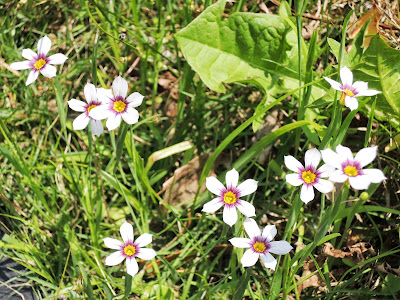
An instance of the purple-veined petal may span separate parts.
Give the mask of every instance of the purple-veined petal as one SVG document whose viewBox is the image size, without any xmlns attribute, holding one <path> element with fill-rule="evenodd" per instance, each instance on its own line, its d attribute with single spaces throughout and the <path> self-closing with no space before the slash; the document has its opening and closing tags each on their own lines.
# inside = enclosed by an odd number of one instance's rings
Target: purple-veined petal
<svg viewBox="0 0 400 300">
<path fill-rule="evenodd" d="M 379 183 L 387 179 L 382 171 L 378 169 L 370 168 L 372 169 L 365 169 L 364 168 L 363 173 L 368 176 L 369 181 L 372 183 Z"/>
<path fill-rule="evenodd" d="M 96 89 L 94 85 L 90 83 L 87 83 L 84 88 L 84 93 L 86 101 L 89 103 L 92 101 L 96 101 L 97 99 L 97 94 Z"/>
<path fill-rule="evenodd" d="M 10 64 L 10 68 L 14 70 L 23 70 L 32 68 L 30 64 L 30 61 L 22 61 L 20 62 L 15 62 Z"/>
<path fill-rule="evenodd" d="M 276 229 L 275 225 L 268 225 L 263 229 L 262 234 L 262 236 L 267 238 L 269 242 L 270 241 L 273 240 L 277 233 L 277 229 Z"/>
<path fill-rule="evenodd" d="M 107 104 L 110 100 L 110 99 L 114 98 L 114 96 L 111 89 L 97 88 L 97 100 L 101 102 L 103 104 Z"/>
<path fill-rule="evenodd" d="M 87 127 L 88 123 L 89 123 L 90 119 L 87 115 L 86 117 L 86 113 L 81 113 L 73 122 L 73 129 L 76 130 L 81 130 Z"/>
<path fill-rule="evenodd" d="M 241 264 L 242 262 L 243 267 L 247 267 L 255 265 L 260 255 L 252 250 L 253 249 L 249 249 L 245 251 L 241 259 Z"/>
<path fill-rule="evenodd" d="M 49 63 L 55 65 L 59 65 L 64 63 L 68 58 L 68 57 L 63 54 L 57 53 L 59 54 L 54 54 L 50 56 L 49 57 Z"/>
<path fill-rule="evenodd" d="M 291 173 L 293 174 L 288 174 L 285 176 L 286 182 L 294 186 L 299 186 L 305 182 L 303 180 L 299 178 L 299 174 L 295 173 Z"/>
<path fill-rule="evenodd" d="M 121 121 L 121 115 L 118 115 L 110 114 L 107 120 L 106 125 L 108 129 L 109 130 L 113 130 L 117 128 L 120 125 Z"/>
<path fill-rule="evenodd" d="M 125 113 L 121 114 L 121 115 L 123 119 L 126 123 L 131 125 L 132 124 L 137 123 L 139 118 L 139 114 L 137 110 L 132 107 L 129 107 L 129 105 Z"/>
<path fill-rule="evenodd" d="M 29 49 L 23 49 L 22 52 L 22 56 L 26 59 L 30 61 L 37 57 L 37 55 L 33 50 Z"/>
<path fill-rule="evenodd" d="M 338 82 L 328 77 L 323 77 L 331 86 L 334 89 L 340 91 L 342 91 L 341 84 Z"/>
<path fill-rule="evenodd" d="M 232 205 L 226 205 L 224 206 L 223 215 L 223 221 L 230 226 L 232 226 L 237 222 L 238 216 L 236 209 L 236 207 Z"/>
<path fill-rule="evenodd" d="M 290 252 L 293 248 L 287 241 L 272 241 L 274 242 L 270 242 L 270 244 L 271 248 L 270 248 L 269 252 L 274 253 L 272 254 L 284 255 Z"/>
<path fill-rule="evenodd" d="M 234 168 L 226 173 L 225 179 L 227 188 L 232 187 L 237 187 L 238 182 L 239 178 L 239 174 Z"/>
<path fill-rule="evenodd" d="M 30 85 L 32 83 L 38 78 L 39 72 L 35 70 L 31 70 L 29 74 L 26 82 L 26 86 Z"/>
<path fill-rule="evenodd" d="M 256 191 L 258 186 L 258 182 L 256 180 L 250 179 L 248 179 L 246 180 L 237 186 L 237 190 L 238 189 L 240 193 L 240 197 L 248 195 L 255 192 Z"/>
<path fill-rule="evenodd" d="M 133 277 L 138 273 L 138 265 L 134 257 L 130 257 L 132 258 L 127 258 L 126 261 L 127 273 Z"/>
<path fill-rule="evenodd" d="M 247 217 L 243 224 L 245 230 L 250 239 L 256 236 L 260 236 L 261 234 L 261 232 L 255 220 Z"/>
<path fill-rule="evenodd" d="M 341 162 L 346 161 L 346 160 L 353 161 L 353 157 L 354 158 L 351 150 L 347 147 L 340 145 L 339 144 L 336 148 L 336 151 L 340 158 L 341 158 Z"/>
<path fill-rule="evenodd" d="M 353 75 L 351 71 L 345 66 L 340 70 L 340 76 L 342 83 L 343 87 L 345 85 L 352 86 L 353 82 Z"/>
<path fill-rule="evenodd" d="M 105 265 L 110 266 L 114 266 L 120 264 L 125 258 L 122 254 L 122 252 L 121 251 L 117 251 L 111 254 L 112 255 L 107 256 L 105 261 Z"/>
<path fill-rule="evenodd" d="M 127 93 L 128 89 L 128 85 L 127 81 L 120 76 L 118 76 L 113 82 L 112 86 L 112 90 L 113 90 L 115 96 L 120 96 L 124 98 L 125 100 Z"/>
<path fill-rule="evenodd" d="M 265 253 L 267 254 L 261 254 L 260 257 L 263 263 L 266 268 L 271 268 L 269 269 L 275 270 L 277 263 L 276 259 L 269 253 Z"/>
<path fill-rule="evenodd" d="M 144 96 L 137 92 L 135 92 L 128 96 L 126 100 L 130 103 L 130 106 L 135 107 L 137 107 L 141 105 L 144 98 Z"/>
<path fill-rule="evenodd" d="M 56 76 L 57 68 L 47 63 L 40 71 L 43 75 L 44 76 L 48 78 L 52 78 L 52 77 Z"/>
<path fill-rule="evenodd" d="M 318 166 L 321 159 L 321 154 L 318 150 L 314 148 L 315 149 L 310 149 L 306 151 L 305 156 L 305 167 L 313 166 L 316 170 Z"/>
<path fill-rule="evenodd" d="M 323 179 L 319 179 L 318 182 L 313 185 L 319 192 L 323 193 L 327 193 L 332 191 L 334 187 L 333 183 L 330 181 Z"/>
<path fill-rule="evenodd" d="M 349 177 L 348 175 L 344 174 L 342 170 L 336 170 L 330 174 L 329 179 L 330 180 L 334 182 L 341 183 L 345 182 Z"/>
<path fill-rule="evenodd" d="M 240 200 L 240 201 L 236 206 L 237 210 L 238 208 L 240 212 L 247 217 L 251 217 L 255 216 L 255 207 L 250 203 L 246 201 L 242 200 Z"/>
<path fill-rule="evenodd" d="M 221 182 L 215 177 L 207 177 L 206 180 L 206 186 L 209 191 L 216 195 L 221 196 L 222 190 L 226 189 L 225 188 Z"/>
<path fill-rule="evenodd" d="M 99 120 L 92 119 L 91 122 L 91 127 L 92 133 L 96 136 L 100 136 L 104 131 L 104 129 L 101 121 Z"/>
<path fill-rule="evenodd" d="M 220 200 L 222 199 L 219 197 L 218 197 L 204 204 L 202 211 L 205 212 L 209 213 L 213 213 L 218 210 L 218 209 L 224 205 L 224 202 Z"/>
<path fill-rule="evenodd" d="M 341 167 L 342 158 L 340 158 L 338 154 L 331 149 L 324 149 L 326 150 L 321 150 L 322 159 L 327 165 L 332 166 L 338 169 L 342 168 Z"/>
<path fill-rule="evenodd" d="M 121 250 L 121 248 L 123 245 L 124 244 L 120 241 L 116 239 L 110 238 L 105 238 L 103 239 L 105 246 L 111 249 L 117 250 Z"/>
<path fill-rule="evenodd" d="M 250 247 L 249 242 L 250 244 L 251 240 L 247 238 L 232 238 L 228 241 L 235 247 L 240 248 L 248 248 Z"/>
<path fill-rule="evenodd" d="M 318 170 L 320 173 L 320 178 L 325 178 L 329 177 L 330 174 L 336 170 L 335 167 L 331 166 L 327 164 L 325 164 L 321 166 Z"/>
<path fill-rule="evenodd" d="M 312 185 L 308 185 L 304 184 L 301 189 L 300 198 L 306 204 L 314 199 L 314 190 Z"/>
<path fill-rule="evenodd" d="M 358 108 L 358 100 L 354 97 L 346 96 L 345 99 L 345 106 L 349 108 L 352 111 Z"/>
<path fill-rule="evenodd" d="M 152 249 L 148 248 L 141 248 L 139 252 L 136 256 L 140 258 L 140 259 L 147 260 L 152 260 L 157 254 L 155 253 L 157 252 Z"/>
<path fill-rule="evenodd" d="M 296 159 L 293 156 L 289 155 L 284 157 L 284 162 L 287 168 L 292 171 L 295 172 L 299 173 L 299 169 L 303 169 L 304 168 L 302 164 Z"/>
<path fill-rule="evenodd" d="M 82 101 L 76 99 L 72 99 L 67 102 L 69 107 L 74 111 L 81 112 L 85 112 L 86 110 L 86 103 Z"/>
<path fill-rule="evenodd" d="M 91 109 L 89 113 L 89 116 L 94 119 L 97 120 L 101 120 L 109 118 L 109 117 L 111 114 L 113 115 L 109 110 L 107 106 L 108 105 L 103 105 L 100 105 Z"/>
<path fill-rule="evenodd" d="M 356 161 L 360 163 L 361 168 L 371 163 L 375 158 L 377 154 L 378 148 L 377 146 L 372 146 L 374 147 L 367 147 L 362 149 L 356 154 L 355 159 Z"/>
<path fill-rule="evenodd" d="M 133 228 L 131 224 L 127 222 L 125 222 L 121 225 L 120 229 L 120 233 L 123 240 L 125 244 L 129 242 L 133 242 L 134 241 L 134 237 Z"/>
<path fill-rule="evenodd" d="M 136 239 L 135 244 L 136 244 L 140 247 L 142 247 L 146 246 L 151 243 L 152 239 L 152 234 L 146 233 L 145 233 L 141 235 Z"/>
<path fill-rule="evenodd" d="M 349 182 L 351 187 L 356 190 L 364 190 L 368 188 L 371 182 L 369 176 L 367 175 L 357 175 L 359 176 L 349 177 Z"/>
<path fill-rule="evenodd" d="M 43 54 L 45 57 L 49 51 L 51 47 L 51 40 L 46 36 L 45 36 L 39 40 L 37 47 L 39 56 L 41 54 Z"/>
</svg>

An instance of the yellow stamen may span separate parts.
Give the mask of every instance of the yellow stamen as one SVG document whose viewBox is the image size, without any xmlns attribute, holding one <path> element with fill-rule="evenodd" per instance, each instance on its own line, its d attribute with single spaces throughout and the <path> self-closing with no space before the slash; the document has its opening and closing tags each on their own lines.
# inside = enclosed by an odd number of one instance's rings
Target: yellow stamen
<svg viewBox="0 0 400 300">
<path fill-rule="evenodd" d="M 126 103 L 124 101 L 120 100 L 114 102 L 113 109 L 118 112 L 120 112 L 124 111 L 126 107 Z"/>
<path fill-rule="evenodd" d="M 253 246 L 253 247 L 256 252 L 263 253 L 266 249 L 266 247 L 264 243 L 260 242 L 256 242 Z"/>
<path fill-rule="evenodd" d="M 134 246 L 130 245 L 127 246 L 123 248 L 125 249 L 123 249 L 124 253 L 128 256 L 133 256 L 136 252 L 136 248 Z"/>
<path fill-rule="evenodd" d="M 99 106 L 95 104 L 92 104 L 94 105 L 90 105 L 87 109 L 88 114 L 91 110 L 92 109 L 95 107 Z"/>
<path fill-rule="evenodd" d="M 354 94 L 353 91 L 350 90 L 346 88 L 344 92 L 349 96 L 351 97 L 355 95 Z"/>
<path fill-rule="evenodd" d="M 351 166 L 349 165 L 344 168 L 344 173 L 349 176 L 357 176 L 359 174 L 357 168 L 355 166 Z"/>
<path fill-rule="evenodd" d="M 302 174 L 302 178 L 305 182 L 309 184 L 315 182 L 316 174 L 310 171 L 303 171 Z"/>
<path fill-rule="evenodd" d="M 36 70 L 40 70 L 46 63 L 46 61 L 42 59 L 38 59 L 40 60 L 37 60 L 35 64 L 34 65 L 34 66 Z"/>
<path fill-rule="evenodd" d="M 236 195 L 232 192 L 230 191 L 224 194 L 224 196 L 223 201 L 228 204 L 232 204 L 237 202 Z"/>
</svg>

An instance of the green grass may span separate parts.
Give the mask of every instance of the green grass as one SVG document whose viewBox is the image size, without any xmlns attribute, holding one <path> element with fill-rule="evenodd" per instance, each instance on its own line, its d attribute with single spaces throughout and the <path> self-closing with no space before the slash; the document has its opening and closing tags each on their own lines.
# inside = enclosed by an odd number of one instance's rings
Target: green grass
<svg viewBox="0 0 400 300">
<path fill-rule="evenodd" d="M 28 270 L 10 283 L 22 281 L 31 285 L 41 299 L 51 299 L 63 295 L 68 299 L 218 299 L 271 299 L 289 296 L 299 299 L 336 299 L 372 297 L 397 300 L 399 279 L 395 275 L 383 273 L 377 266 L 385 262 L 399 269 L 399 149 L 384 154 L 384 149 L 400 130 L 393 123 L 378 119 L 363 106 L 355 119 L 347 110 L 335 105 L 323 110 L 313 125 L 327 127 L 334 114 L 343 112 L 343 121 L 332 125 L 331 133 L 354 151 L 375 144 L 379 146 L 379 156 L 372 165 L 383 170 L 388 178 L 387 183 L 370 185 L 368 199 L 360 199 L 360 193 L 345 188 L 335 203 L 320 194 L 306 206 L 298 199 L 299 190 L 285 184 L 283 155 L 296 155 L 302 162 L 306 148 L 315 147 L 299 127 L 305 125 L 292 92 L 281 97 L 269 110 L 279 109 L 280 130 L 257 141 L 251 125 L 254 111 L 262 96 L 257 97 L 258 87 L 247 84 L 231 84 L 224 95 L 209 90 L 186 62 L 173 35 L 193 20 L 211 1 L 101 1 L 37 2 L 29 0 L 25 3 L 9 2 L 1 13 L 0 58 L 1 62 L 0 122 L 0 222 L 5 235 L 0 242 L 0 253 L 24 265 Z M 223 223 L 221 209 L 216 215 L 201 213 L 202 204 L 212 199 L 211 193 L 199 189 L 192 191 L 195 197 L 164 202 L 163 184 L 176 170 L 202 154 L 211 154 L 206 166 L 197 170 L 201 184 L 212 170 L 224 182 L 224 173 L 234 167 L 240 171 L 240 181 L 251 177 L 260 182 L 257 192 L 246 198 L 255 205 L 258 224 L 276 224 L 278 231 L 277 240 L 284 239 L 297 249 L 281 257 L 276 272 L 264 268 L 260 262 L 245 270 L 240 263 L 242 250 L 229 246 L 228 238 L 244 236 L 242 215 L 232 229 Z M 128 80 L 129 93 L 137 91 L 146 96 L 139 109 L 140 121 L 93 139 L 87 130 L 73 131 L 72 122 L 77 115 L 65 103 L 72 98 L 84 100 L 83 88 L 87 81 L 108 88 L 118 74 Z M 134 226 L 135 236 L 147 232 L 154 234 L 151 246 L 159 254 L 153 261 L 139 263 L 140 272 L 134 277 L 130 293 L 125 265 L 106 267 L 103 259 L 112 252 L 101 242 L 104 237 L 120 238 L 119 227 L 126 220 Z M 19 77 L 6 68 L 10 63 L 23 60 L 20 52 L 25 48 L 36 50 L 37 40 L 46 34 L 52 39 L 51 53 L 64 53 L 70 58 L 57 69 L 57 78 L 49 80 L 42 76 L 32 85 L 24 87 L 28 71 L 19 71 Z M 376 253 L 365 252 L 358 263 L 323 255 L 324 242 L 331 242 L 337 249 L 348 245 L 347 238 L 370 243 Z M 312 258 L 320 263 L 316 271 L 322 278 L 323 286 L 298 289 L 304 267 Z M 309 65 L 319 61 L 329 71 L 329 48 L 325 35 L 317 37 L 321 44 Z M 159 85 L 159 79 L 169 71 L 176 79 L 177 97 Z M 258 13 L 259 6 L 236 0 L 225 12 L 249 10 Z M 341 41 L 344 16 L 328 29 L 331 38 Z M 272 149 L 266 162 L 257 162 L 261 151 L 271 144 Z M 301 97 L 307 97 L 306 90 L 301 87 Z M 119 39 L 120 33 L 126 33 L 126 40 Z M 338 142 L 327 138 L 327 144 Z M 309 100 L 302 98 L 302 106 Z"/>
</svg>

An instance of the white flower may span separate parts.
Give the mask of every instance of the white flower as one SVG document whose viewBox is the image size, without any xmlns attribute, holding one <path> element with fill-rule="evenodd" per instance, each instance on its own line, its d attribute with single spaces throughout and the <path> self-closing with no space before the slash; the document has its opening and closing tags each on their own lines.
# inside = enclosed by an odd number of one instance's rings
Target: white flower
<svg viewBox="0 0 400 300">
<path fill-rule="evenodd" d="M 98 90 L 104 90 L 101 88 L 97 90 L 93 84 L 88 83 L 85 85 L 84 92 L 85 98 L 87 103 L 76 99 L 72 99 L 68 101 L 68 104 L 71 109 L 75 111 L 82 112 L 73 122 L 73 130 L 81 130 L 87 127 L 90 121 L 91 125 L 91 129 L 94 135 L 99 136 L 103 133 L 103 126 L 100 120 L 96 120 L 89 116 L 89 112 L 94 108 L 102 104 L 101 100 L 98 99 L 97 94 Z"/>
<path fill-rule="evenodd" d="M 342 92 L 340 100 L 340 104 L 344 105 L 352 110 L 358 109 L 358 100 L 354 97 L 361 96 L 373 96 L 382 92 L 374 90 L 368 90 L 368 83 L 361 81 L 357 81 L 353 83 L 353 75 L 351 71 L 345 66 L 340 71 L 340 76 L 342 84 L 331 79 L 327 77 L 323 78 L 328 81 L 333 89 L 337 90 Z"/>
<path fill-rule="evenodd" d="M 226 173 L 226 189 L 223 185 L 216 177 L 210 177 L 206 178 L 206 186 L 209 191 L 219 196 L 204 205 L 202 211 L 212 213 L 214 212 L 224 205 L 223 217 L 223 221 L 230 226 L 234 225 L 237 221 L 238 217 L 236 209 L 237 207 L 241 213 L 247 217 L 255 216 L 255 209 L 253 205 L 245 201 L 240 199 L 240 197 L 248 195 L 256 191 L 258 182 L 252 179 L 248 179 L 238 186 L 239 174 L 234 168 Z"/>
<path fill-rule="evenodd" d="M 334 171 L 334 168 L 326 164 L 317 169 L 321 159 L 321 153 L 316 149 L 311 149 L 306 151 L 305 156 L 305 167 L 296 159 L 292 156 L 285 156 L 284 159 L 286 167 L 297 173 L 287 174 L 285 178 L 288 183 L 294 186 L 298 186 L 302 185 L 300 196 L 300 199 L 305 203 L 307 203 L 314 199 L 314 187 L 322 193 L 327 193 L 333 190 L 333 183 L 322 178 L 328 177 L 330 172 Z"/>
<path fill-rule="evenodd" d="M 336 182 L 342 183 L 348 180 L 351 187 L 357 190 L 363 190 L 368 188 L 371 183 L 378 183 L 386 179 L 386 178 L 381 170 L 372 168 L 368 169 L 361 169 L 364 167 L 376 158 L 378 146 L 368 147 L 360 150 L 354 157 L 350 149 L 339 144 L 336 148 L 336 152 L 330 149 L 321 150 L 323 161 L 336 169 L 334 172 L 330 173 L 329 180 Z"/>
<path fill-rule="evenodd" d="M 22 49 L 22 56 L 27 60 L 25 61 L 12 63 L 9 67 L 15 70 L 19 70 L 32 69 L 28 76 L 26 83 L 26 87 L 37 79 L 40 71 L 45 77 L 50 78 L 54 77 L 56 74 L 56 69 L 53 65 L 57 65 L 62 64 L 69 58 L 63 54 L 54 54 L 48 57 L 46 57 L 51 47 L 51 40 L 46 36 L 45 36 L 39 40 L 37 47 L 38 51 L 37 55 L 32 49 Z"/>
<path fill-rule="evenodd" d="M 120 125 L 122 117 L 126 123 L 131 124 L 138 122 L 139 117 L 139 113 L 134 107 L 140 106 L 143 100 L 144 96 L 137 92 L 135 92 L 126 98 L 128 89 L 128 84 L 126 80 L 119 76 L 113 81 L 112 87 L 112 91 L 103 89 L 97 93 L 98 99 L 102 101 L 102 105 L 95 108 L 90 111 L 89 116 L 97 120 L 107 119 L 106 125 L 109 130 L 114 130 Z"/>
<path fill-rule="evenodd" d="M 267 225 L 262 232 L 262 234 L 255 220 L 248 218 L 242 223 L 249 238 L 233 238 L 229 240 L 232 245 L 239 248 L 250 248 L 242 255 L 241 262 L 244 268 L 245 267 L 253 266 L 260 257 L 265 267 L 275 270 L 277 263 L 276 259 L 269 253 L 281 255 L 289 253 L 294 248 L 286 241 L 271 241 L 275 236 L 277 232 L 275 225 Z"/>
<path fill-rule="evenodd" d="M 152 249 L 148 248 L 141 248 L 147 245 L 152 242 L 152 235 L 147 233 L 140 235 L 134 242 L 133 226 L 126 222 L 121 225 L 120 229 L 120 233 L 124 242 L 111 238 L 104 238 L 103 240 L 106 246 L 111 249 L 118 250 L 107 257 L 105 263 L 108 266 L 113 266 L 119 264 L 126 258 L 127 273 L 133 277 L 138 271 L 138 265 L 135 259 L 135 255 L 136 256 L 144 260 L 151 260 L 156 256 L 156 252 Z"/>
</svg>

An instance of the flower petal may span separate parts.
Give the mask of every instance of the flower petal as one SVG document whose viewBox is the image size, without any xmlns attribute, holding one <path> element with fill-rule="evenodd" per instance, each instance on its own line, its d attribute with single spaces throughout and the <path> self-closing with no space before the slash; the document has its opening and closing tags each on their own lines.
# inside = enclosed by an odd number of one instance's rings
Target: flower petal
<svg viewBox="0 0 400 300">
<path fill-rule="evenodd" d="M 358 100 L 354 97 L 346 96 L 345 99 L 345 106 L 349 108 L 352 111 L 358 108 Z"/>
<path fill-rule="evenodd" d="M 332 191 L 334 187 L 333 183 L 330 181 L 323 179 L 319 179 L 317 183 L 314 184 L 314 186 L 319 192 L 323 193 L 327 193 Z"/>
<path fill-rule="evenodd" d="M 291 173 L 293 174 L 288 174 L 285 176 L 286 182 L 294 186 L 299 186 L 305 182 L 303 180 L 299 178 L 299 174 L 295 173 Z"/>
<path fill-rule="evenodd" d="M 331 86 L 332 88 L 336 90 L 341 91 L 343 90 L 340 83 L 328 77 L 323 77 Z"/>
<path fill-rule="evenodd" d="M 261 254 L 260 257 L 263 263 L 266 268 L 271 268 L 269 269 L 275 270 L 277 263 L 276 259 L 269 253 L 265 253 L 267 254 Z"/>
<path fill-rule="evenodd" d="M 345 66 L 340 70 L 340 76 L 342 83 L 343 87 L 345 85 L 352 86 L 353 80 L 353 75 L 351 71 Z"/>
<path fill-rule="evenodd" d="M 360 163 L 361 167 L 361 168 L 371 163 L 375 158 L 377 154 L 378 148 L 377 146 L 372 146 L 374 147 L 367 147 L 362 149 L 356 154 L 355 159 L 356 161 Z"/>
<path fill-rule="evenodd" d="M 57 68 L 47 63 L 40 71 L 43 75 L 44 76 L 48 78 L 52 78 L 52 77 L 56 76 Z"/>
<path fill-rule="evenodd" d="M 97 99 L 97 94 L 96 89 L 94 85 L 90 83 L 87 83 L 84 88 L 84 93 L 86 101 L 89 103 L 92 101 L 96 101 Z"/>
<path fill-rule="evenodd" d="M 228 241 L 235 247 L 242 248 L 248 248 L 250 247 L 249 242 L 250 244 L 251 240 L 247 238 L 232 238 Z"/>
<path fill-rule="evenodd" d="M 127 258 L 126 261 L 127 273 L 133 277 L 138 273 L 138 265 L 134 257 L 129 257 L 131 258 Z"/>
<path fill-rule="evenodd" d="M 14 70 L 23 70 L 32 68 L 31 64 L 30 66 L 30 61 L 23 61 L 19 62 L 15 62 L 10 64 L 10 68 Z"/>
<path fill-rule="evenodd" d="M 236 207 L 241 213 L 247 217 L 252 217 L 256 215 L 255 212 L 255 207 L 250 203 L 246 201 L 242 200 L 241 200 L 237 203 Z"/>
<path fill-rule="evenodd" d="M 125 100 L 127 93 L 128 89 L 128 85 L 127 81 L 120 76 L 119 76 L 113 81 L 112 88 L 113 92 L 116 97 L 119 96 L 123 97 Z"/>
<path fill-rule="evenodd" d="M 206 180 L 206 186 L 209 191 L 216 195 L 221 196 L 222 192 L 225 188 L 221 182 L 215 177 L 207 177 Z"/>
<path fill-rule="evenodd" d="M 368 176 L 369 181 L 373 183 L 378 183 L 382 182 L 382 181 L 387 179 L 382 171 L 378 169 L 370 168 L 372 169 L 365 169 L 364 168 L 363 173 Z"/>
<path fill-rule="evenodd" d="M 118 115 L 110 114 L 107 120 L 106 125 L 108 129 L 109 130 L 113 130 L 117 128 L 120 125 L 121 121 L 121 115 Z"/>
<path fill-rule="evenodd" d="M 218 209 L 224 205 L 224 202 L 220 200 L 222 199 L 220 198 L 214 198 L 214 199 L 204 204 L 202 211 L 205 212 L 209 213 L 213 213 L 218 210 Z"/>
<path fill-rule="evenodd" d="M 121 248 L 124 244 L 120 241 L 116 239 L 110 238 L 104 238 L 103 240 L 106 247 L 116 250 L 121 250 Z"/>
<path fill-rule="evenodd" d="M 351 187 L 356 190 L 364 190 L 368 188 L 371 182 L 369 176 L 367 175 L 358 175 L 360 176 L 349 177 L 349 182 Z"/>
<path fill-rule="evenodd" d="M 73 129 L 76 130 L 81 130 L 87 127 L 88 123 L 89 123 L 90 119 L 87 115 L 86 117 L 86 113 L 81 113 L 73 122 Z"/>
<path fill-rule="evenodd" d="M 240 193 L 240 197 L 248 195 L 255 192 L 257 189 L 258 185 L 258 181 L 256 181 L 252 179 L 248 179 L 246 180 L 237 186 L 237 190 L 238 189 Z"/>
<path fill-rule="evenodd" d="M 114 96 L 111 89 L 97 88 L 96 91 L 97 96 L 97 100 L 101 102 L 103 104 L 107 104 L 110 100 L 110 99 L 114 98 Z"/>
<path fill-rule="evenodd" d="M 321 150 L 321 153 L 323 161 L 328 165 L 332 166 L 338 169 L 342 168 L 341 167 L 342 158 L 340 158 L 338 154 L 331 149 L 324 149 L 326 150 Z"/>
<path fill-rule="evenodd" d="M 335 171 L 335 167 L 331 166 L 327 164 L 325 164 L 321 166 L 318 170 L 320 173 L 320 178 L 325 178 L 329 177 L 330 174 Z"/>
<path fill-rule="evenodd" d="M 252 237 L 260 236 L 261 234 L 261 232 L 255 220 L 247 217 L 243 224 L 245 230 L 250 239 L 254 238 Z"/>
<path fill-rule="evenodd" d="M 313 166 L 315 169 L 316 170 L 320 162 L 321 158 L 321 154 L 318 150 L 314 148 L 315 149 L 310 149 L 306 151 L 305 156 L 305 168 L 310 167 L 308 166 Z"/>
<path fill-rule="evenodd" d="M 144 98 L 144 96 L 137 92 L 135 92 L 128 96 L 126 100 L 130 103 L 130 106 L 135 107 L 137 107 L 141 105 Z"/>
<path fill-rule="evenodd" d="M 73 110 L 79 112 L 85 112 L 86 110 L 86 105 L 88 105 L 84 102 L 76 99 L 72 99 L 67 102 L 69 107 Z"/>
<path fill-rule="evenodd" d="M 345 182 L 349 177 L 348 175 L 344 174 L 342 170 L 336 170 L 330 174 L 329 179 L 330 180 L 334 182 L 341 183 Z"/>
<path fill-rule="evenodd" d="M 26 59 L 30 61 L 37 57 L 37 55 L 33 50 L 29 49 L 23 49 L 22 52 L 22 56 Z"/>
<path fill-rule="evenodd" d="M 231 205 L 226 205 L 224 206 L 223 215 L 223 221 L 230 226 L 233 226 L 237 221 L 238 217 L 237 212 L 235 206 Z"/>
<path fill-rule="evenodd" d="M 157 252 L 152 249 L 148 248 L 141 248 L 139 252 L 136 256 L 140 258 L 140 259 L 147 260 L 152 260 L 157 254 L 155 253 Z"/>
<path fill-rule="evenodd" d="M 273 240 L 277 233 L 277 229 L 276 229 L 275 225 L 268 225 L 263 229 L 262 234 L 262 236 L 267 238 L 269 242 L 270 241 Z"/>
<path fill-rule="evenodd" d="M 105 265 L 110 266 L 114 266 L 120 264 L 125 258 L 122 254 L 122 252 L 121 251 L 117 251 L 111 254 L 112 255 L 107 256 L 105 261 Z"/>
<path fill-rule="evenodd" d="M 253 249 L 249 249 L 245 251 L 241 259 L 241 264 L 242 262 L 243 267 L 247 267 L 255 265 L 260 255 L 252 250 Z"/>
<path fill-rule="evenodd" d="M 131 125 L 132 124 L 137 123 L 139 118 L 139 114 L 137 110 L 132 107 L 128 106 L 128 107 L 125 113 L 121 114 L 122 117 L 125 122 Z"/>
<path fill-rule="evenodd" d="M 234 168 L 226 173 L 225 179 L 227 188 L 233 187 L 235 188 L 237 186 L 239 178 L 239 174 Z"/>
<path fill-rule="evenodd" d="M 303 169 L 304 168 L 302 164 L 296 159 L 293 156 L 289 155 L 284 157 L 284 162 L 286 166 L 288 169 L 297 173 L 299 173 L 299 169 Z"/>
<path fill-rule="evenodd" d="M 269 243 L 271 247 L 269 251 L 270 252 L 274 254 L 283 255 L 288 253 L 294 248 L 286 241 L 274 241 Z"/>
<path fill-rule="evenodd" d="M 37 47 L 39 56 L 41 54 L 43 54 L 45 57 L 49 51 L 51 47 L 51 40 L 46 36 L 45 36 L 39 40 Z"/>
<path fill-rule="evenodd" d="M 126 245 L 128 242 L 132 242 L 134 241 L 134 237 L 133 228 L 131 224 L 127 222 L 125 222 L 121 225 L 120 229 L 120 233 L 123 240 Z"/>
<path fill-rule="evenodd" d="M 336 151 L 340 158 L 341 158 L 341 162 L 346 161 L 346 160 L 353 161 L 354 158 L 351 150 L 347 147 L 340 145 L 339 144 L 336 148 Z"/>
<path fill-rule="evenodd" d="M 89 113 L 89 116 L 94 119 L 97 120 L 101 120 L 109 118 L 109 117 L 111 114 L 111 113 L 108 108 L 107 105 L 101 104 L 103 105 L 100 105 L 91 109 Z"/>
<path fill-rule="evenodd" d="M 141 235 L 136 239 L 135 244 L 137 244 L 140 248 L 145 246 L 151 243 L 152 241 L 152 234 L 146 233 L 145 233 Z"/>
<path fill-rule="evenodd" d="M 304 184 L 301 189 L 300 198 L 303 202 L 307 204 L 309 202 L 313 200 L 315 195 L 314 194 L 314 190 L 312 185 L 308 185 Z"/>
<path fill-rule="evenodd" d="M 57 53 L 58 54 L 54 54 L 50 56 L 49 57 L 49 63 L 55 65 L 59 65 L 64 63 L 68 58 L 68 57 L 63 54 Z"/>
<path fill-rule="evenodd" d="M 358 81 L 353 84 L 353 86 L 357 92 L 357 96 L 373 96 L 378 94 L 382 92 L 375 90 L 368 90 L 368 82 Z"/>
<path fill-rule="evenodd" d="M 91 122 L 91 127 L 92 133 L 96 136 L 100 136 L 104 131 L 104 129 L 101 121 L 99 120 L 92 119 Z"/>
<path fill-rule="evenodd" d="M 37 78 L 39 74 L 39 72 L 35 70 L 31 70 L 29 74 L 26 82 L 26 86 L 27 86 L 34 82 Z"/>
</svg>

